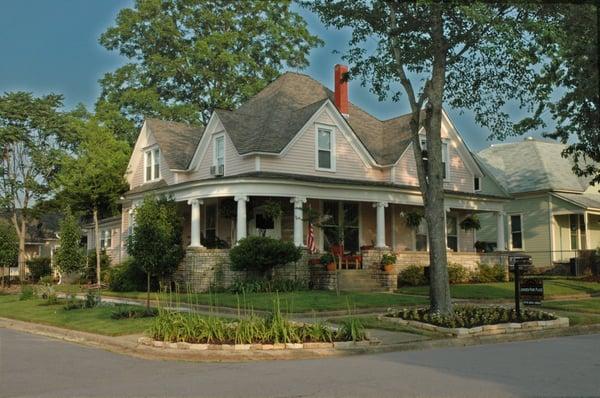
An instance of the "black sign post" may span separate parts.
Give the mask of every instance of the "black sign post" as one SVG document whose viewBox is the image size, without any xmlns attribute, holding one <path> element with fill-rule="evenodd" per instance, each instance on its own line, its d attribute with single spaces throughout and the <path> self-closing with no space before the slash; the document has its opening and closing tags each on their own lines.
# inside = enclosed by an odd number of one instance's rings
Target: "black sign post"
<svg viewBox="0 0 600 398">
<path fill-rule="evenodd" d="M 520 310 L 521 300 L 521 271 L 525 272 L 531 269 L 532 265 L 531 258 L 530 256 L 522 253 L 515 253 L 509 256 L 509 271 L 514 272 L 514 283 L 515 305 L 515 309 L 518 323 L 521 322 L 521 314 Z"/>
</svg>

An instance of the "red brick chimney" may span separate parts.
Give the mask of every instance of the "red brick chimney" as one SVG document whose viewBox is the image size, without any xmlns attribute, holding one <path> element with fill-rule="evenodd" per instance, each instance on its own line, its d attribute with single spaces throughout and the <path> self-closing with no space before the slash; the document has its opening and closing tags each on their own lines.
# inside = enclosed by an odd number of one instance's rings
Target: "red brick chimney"
<svg viewBox="0 0 600 398">
<path fill-rule="evenodd" d="M 348 71 L 348 67 L 344 65 L 336 64 L 334 70 L 334 102 L 339 111 L 346 117 L 348 117 L 348 82 L 344 79 L 345 75 Z"/>
</svg>

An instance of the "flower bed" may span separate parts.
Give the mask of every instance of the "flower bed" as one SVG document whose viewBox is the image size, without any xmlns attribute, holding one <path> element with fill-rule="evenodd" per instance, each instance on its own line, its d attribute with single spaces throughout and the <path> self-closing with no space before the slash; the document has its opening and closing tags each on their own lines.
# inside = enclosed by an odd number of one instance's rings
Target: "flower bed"
<svg viewBox="0 0 600 398">
<path fill-rule="evenodd" d="M 225 320 L 212 316 L 207 317 L 196 314 L 172 312 L 162 310 L 154 320 L 148 332 L 151 340 L 170 343 L 213 344 L 219 345 L 290 344 L 332 343 L 351 341 L 356 342 L 368 340 L 359 319 L 349 318 L 337 329 L 333 329 L 322 322 L 308 323 L 297 323 L 289 321 L 277 310 L 265 318 L 252 315 L 233 321 Z"/>
<path fill-rule="evenodd" d="M 525 330 L 539 330 L 549 328 L 568 327 L 569 323 L 568 318 L 559 318 L 552 314 L 545 312 L 526 309 L 521 311 L 521 321 L 517 320 L 517 313 L 513 308 L 499 307 L 456 306 L 452 315 L 442 315 L 430 312 L 428 308 L 389 310 L 387 314 L 380 317 L 380 319 L 402 324 L 406 324 L 428 330 L 461 337 L 491 335 L 497 334 L 519 332 Z"/>
</svg>

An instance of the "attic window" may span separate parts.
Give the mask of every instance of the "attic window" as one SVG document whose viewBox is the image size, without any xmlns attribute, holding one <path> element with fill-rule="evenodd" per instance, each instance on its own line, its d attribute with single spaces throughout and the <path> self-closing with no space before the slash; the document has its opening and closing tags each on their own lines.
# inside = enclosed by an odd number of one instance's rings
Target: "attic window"
<svg viewBox="0 0 600 398">
<path fill-rule="evenodd" d="M 479 177 L 474 177 L 474 191 L 476 191 L 476 192 L 481 190 L 480 179 Z"/>
<path fill-rule="evenodd" d="M 319 128 L 317 129 L 316 156 L 316 167 L 318 170 L 333 171 L 335 170 L 335 166 L 334 147 L 335 147 L 334 136 L 331 130 Z"/>
<path fill-rule="evenodd" d="M 442 166 L 443 180 L 447 180 L 449 173 L 449 165 L 448 160 L 449 156 L 448 149 L 448 142 L 442 142 Z M 426 138 L 421 138 L 420 142 L 421 146 L 422 156 L 425 168 L 425 172 L 427 173 L 428 163 L 428 158 L 426 142 Z"/>
<path fill-rule="evenodd" d="M 157 148 L 145 151 L 144 158 L 145 168 L 144 178 L 144 182 L 148 182 L 153 181 L 160 179 L 160 150 Z"/>
</svg>

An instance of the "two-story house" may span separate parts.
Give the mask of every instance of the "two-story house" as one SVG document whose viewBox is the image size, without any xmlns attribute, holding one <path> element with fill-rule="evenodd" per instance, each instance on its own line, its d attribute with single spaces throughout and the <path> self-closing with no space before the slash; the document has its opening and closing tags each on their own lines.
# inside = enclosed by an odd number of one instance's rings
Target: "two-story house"
<svg viewBox="0 0 600 398">
<path fill-rule="evenodd" d="M 325 225 L 315 231 L 316 246 L 319 251 L 329 250 L 329 236 L 337 227 L 343 231 L 343 246 L 346 253 L 357 254 L 370 249 L 389 249 L 398 253 L 400 263 L 427 263 L 427 229 L 424 221 L 417 227 L 407 225 L 406 214 L 423 212 L 408 124 L 410 115 L 380 120 L 349 102 L 347 82 L 342 79 L 347 67 L 337 65 L 334 72 L 334 92 L 308 76 L 290 72 L 283 74 L 236 110 L 215 110 L 206 127 L 149 119 L 144 122 L 130 160 L 126 177 L 131 189 L 124 195 L 121 225 L 123 243 L 134 220 L 134 209 L 148 193 L 169 195 L 178 202 L 185 221 L 184 237 L 191 253 L 206 247 L 235 245 L 241 238 L 264 231 L 263 216 L 265 200 L 275 200 L 282 204 L 283 215 L 267 227 L 267 235 L 292 241 L 299 246 L 305 246 L 307 227 L 304 215 L 307 208 L 328 216 Z M 482 258 L 474 249 L 475 231 L 461 229 L 459 225 L 464 218 L 477 213 L 493 213 L 500 228 L 504 225 L 502 209 L 509 196 L 490 175 L 485 174 L 445 112 L 442 125 L 445 199 L 447 214 L 447 242 L 450 256 L 463 256 L 460 262 L 474 264 Z M 504 232 L 498 234 L 498 239 L 504 239 Z"/>
</svg>

